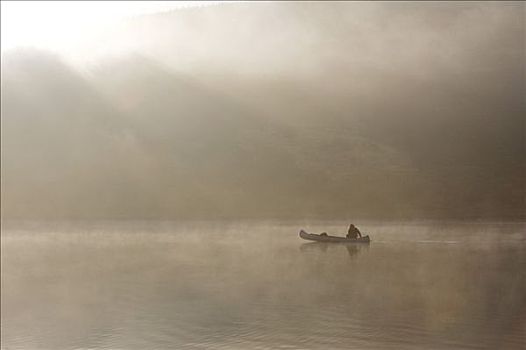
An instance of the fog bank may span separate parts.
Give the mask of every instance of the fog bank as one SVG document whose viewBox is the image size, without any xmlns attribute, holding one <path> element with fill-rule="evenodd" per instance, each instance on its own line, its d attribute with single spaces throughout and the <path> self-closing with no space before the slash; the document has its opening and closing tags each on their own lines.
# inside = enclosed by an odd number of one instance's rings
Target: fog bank
<svg viewBox="0 0 526 350">
<path fill-rule="evenodd" d="M 96 47 L 79 45 L 77 54 L 30 48 L 13 49 L 2 53 L 2 216 L 7 219 L 196 218 L 280 218 L 525 219 L 525 98 L 525 47 L 524 2 L 417 3 L 306 3 L 230 3 L 137 16 L 114 27 Z"/>
</svg>

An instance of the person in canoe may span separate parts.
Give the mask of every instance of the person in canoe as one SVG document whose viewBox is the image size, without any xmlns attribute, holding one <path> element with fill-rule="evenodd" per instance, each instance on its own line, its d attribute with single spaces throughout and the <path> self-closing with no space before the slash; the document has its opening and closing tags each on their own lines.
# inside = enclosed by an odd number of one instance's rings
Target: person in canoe
<svg viewBox="0 0 526 350">
<path fill-rule="evenodd" d="M 350 224 L 348 231 L 348 234 L 345 236 L 348 238 L 357 239 L 358 237 L 362 238 L 362 234 L 361 233 L 358 229 L 358 228 L 353 225 L 355 224 Z"/>
</svg>

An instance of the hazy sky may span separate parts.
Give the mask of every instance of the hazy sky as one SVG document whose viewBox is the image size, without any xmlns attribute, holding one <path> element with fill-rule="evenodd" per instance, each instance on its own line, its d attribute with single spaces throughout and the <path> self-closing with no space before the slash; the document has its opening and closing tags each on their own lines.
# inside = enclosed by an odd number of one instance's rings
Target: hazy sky
<svg viewBox="0 0 526 350">
<path fill-rule="evenodd" d="M 1 1 L 1 28 L 2 50 L 7 50 L 19 46 L 31 46 L 53 50 L 68 54 L 72 54 L 79 45 L 95 44 L 94 42 L 101 39 L 108 28 L 124 20 L 129 19 L 135 16 L 183 8 L 213 5 L 216 1 L 207 2 L 197 1 Z"/>
</svg>

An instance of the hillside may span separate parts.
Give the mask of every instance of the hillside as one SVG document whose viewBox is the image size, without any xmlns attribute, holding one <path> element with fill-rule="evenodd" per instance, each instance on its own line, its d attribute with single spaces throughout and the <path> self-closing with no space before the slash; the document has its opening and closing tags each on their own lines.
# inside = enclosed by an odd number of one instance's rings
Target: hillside
<svg viewBox="0 0 526 350">
<path fill-rule="evenodd" d="M 478 21 L 492 5 L 462 4 L 462 11 L 444 6 L 438 14 L 431 5 L 420 5 L 413 17 L 401 16 L 395 7 L 353 3 L 313 4 L 240 3 L 189 9 L 139 17 L 130 21 L 127 28 L 112 34 L 110 42 L 120 43 L 125 33 L 129 52 L 97 59 L 96 63 L 82 69 L 56 55 L 32 49 L 11 51 L 2 56 L 2 215 L 7 218 L 344 218 L 354 217 L 414 219 L 445 218 L 525 219 L 525 116 L 524 55 L 520 19 L 511 5 L 494 18 L 491 36 Z M 417 33 L 410 37 L 394 37 L 390 28 L 399 26 L 401 34 Z M 419 33 L 412 31 L 425 17 L 429 20 Z M 457 30 L 468 22 L 472 30 L 458 34 Z"/>
</svg>

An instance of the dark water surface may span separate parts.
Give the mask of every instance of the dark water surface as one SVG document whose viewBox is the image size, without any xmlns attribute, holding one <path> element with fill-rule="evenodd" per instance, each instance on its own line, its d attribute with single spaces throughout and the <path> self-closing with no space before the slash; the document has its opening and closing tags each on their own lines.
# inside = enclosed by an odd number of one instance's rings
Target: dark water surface
<svg viewBox="0 0 526 350">
<path fill-rule="evenodd" d="M 78 223 L 4 223 L 2 237 L 1 344 L 4 349 L 526 349 L 526 230 L 524 224 L 408 223 L 358 223 L 373 239 L 370 245 L 349 246 L 336 244 L 307 243 L 298 237 L 300 227 L 312 232 L 336 233 L 345 231 L 345 223 L 234 223 L 114 222 Z"/>
</svg>

